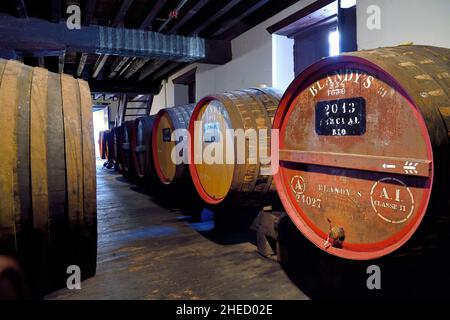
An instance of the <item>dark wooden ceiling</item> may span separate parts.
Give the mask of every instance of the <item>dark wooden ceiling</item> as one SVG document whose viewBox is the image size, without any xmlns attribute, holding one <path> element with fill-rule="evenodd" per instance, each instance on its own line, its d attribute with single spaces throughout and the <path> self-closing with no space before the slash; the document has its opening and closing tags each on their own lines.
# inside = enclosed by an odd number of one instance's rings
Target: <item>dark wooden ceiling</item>
<svg viewBox="0 0 450 320">
<path fill-rule="evenodd" d="M 73 4 L 80 6 L 82 25 L 87 26 L 97 25 L 118 28 L 138 29 L 157 32 L 167 35 L 173 34 L 221 41 L 209 45 L 209 52 L 217 51 L 227 42 L 299 0 L 38 0 L 1 0 L 0 5 L 0 12 L 23 19 L 35 18 L 62 25 L 67 17 L 66 8 Z M 67 51 L 62 55 L 46 55 L 22 54 L 17 57 L 27 64 L 43 66 L 54 72 L 64 72 L 88 80 L 93 92 L 114 92 L 157 93 L 161 80 L 186 66 L 189 62 L 138 57 Z M 226 57 L 213 58 L 219 63 L 227 62 Z M 176 17 L 170 13 L 177 12 Z"/>
</svg>

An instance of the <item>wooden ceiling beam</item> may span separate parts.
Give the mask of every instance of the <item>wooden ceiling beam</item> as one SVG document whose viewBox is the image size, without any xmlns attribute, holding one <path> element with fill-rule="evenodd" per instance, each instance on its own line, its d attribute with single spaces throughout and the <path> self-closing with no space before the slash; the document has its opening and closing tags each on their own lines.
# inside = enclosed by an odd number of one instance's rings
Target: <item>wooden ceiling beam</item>
<svg viewBox="0 0 450 320">
<path fill-rule="evenodd" d="M 188 64 L 184 63 L 176 62 L 171 62 L 153 74 L 151 78 L 152 81 L 163 79 L 169 74 L 175 72 L 175 70 L 178 70 L 186 66 Z"/>
<path fill-rule="evenodd" d="M 256 3 L 248 8 L 237 16 L 223 23 L 222 26 L 211 35 L 213 37 L 217 37 L 226 31 L 240 22 L 260 8 L 268 3 L 269 3 L 270 0 L 261 0 Z"/>
<path fill-rule="evenodd" d="M 124 76 L 125 79 L 129 79 L 131 77 L 145 65 L 151 59 L 147 58 L 139 58 L 141 59 L 136 59 L 130 66 L 126 72 Z"/>
<path fill-rule="evenodd" d="M 65 58 L 65 54 L 63 54 L 58 57 L 58 73 L 62 73 L 64 72 Z"/>
<path fill-rule="evenodd" d="M 92 78 L 97 78 L 98 75 L 104 66 L 109 56 L 110 55 L 100 55 L 97 60 L 95 64 L 93 69 Z"/>
<path fill-rule="evenodd" d="M 152 8 L 144 19 L 139 27 L 139 29 L 146 29 L 150 26 L 152 22 L 159 13 L 163 7 L 167 2 L 167 0 L 158 0 L 157 2 Z M 115 61 L 116 64 L 121 66 L 125 65 L 128 61 L 129 60 L 124 57 L 117 57 Z M 111 69 L 109 76 L 109 78 L 113 78 L 120 70 L 117 70 Z"/>
<path fill-rule="evenodd" d="M 112 27 L 116 27 L 120 25 L 124 25 L 124 20 L 127 13 L 130 7 L 134 0 L 123 0 L 119 9 L 114 18 L 109 24 Z M 100 55 L 98 58 L 93 70 L 92 77 L 92 78 L 96 78 L 100 72 L 103 68 L 109 56 L 110 55 L 106 54 L 104 55 Z"/>
<path fill-rule="evenodd" d="M 166 33 L 169 34 L 175 34 L 179 27 L 180 27 L 197 12 L 200 8 L 206 4 L 210 0 L 200 0 L 191 11 L 190 11 L 173 27 Z M 126 72 L 124 76 L 125 79 L 129 79 L 134 75 L 146 64 L 151 60 L 147 58 L 141 58 L 136 60 L 128 66 Z M 172 19 L 172 17 L 168 17 L 165 21 L 160 27 L 157 31 L 161 31 Z M 187 2 L 186 0 L 182 0 L 174 10 L 179 11 Z"/>
<path fill-rule="evenodd" d="M 131 57 L 120 57 L 122 58 L 117 58 L 113 63 L 111 67 L 111 70 L 108 76 L 108 77 L 112 79 L 113 78 L 117 75 L 118 75 L 120 71 L 130 58 Z"/>
<path fill-rule="evenodd" d="M 180 19 L 178 21 L 175 25 L 171 27 L 167 33 L 168 34 L 174 34 L 188 21 L 199 11 L 207 4 L 209 3 L 209 0 L 199 0 L 194 6 L 194 7 L 190 10 Z"/>
<path fill-rule="evenodd" d="M 152 8 L 144 19 L 139 27 L 139 29 L 146 29 L 150 26 L 151 26 L 152 21 L 154 20 L 161 10 L 168 1 L 166 0 L 158 0 L 154 6 Z"/>
<path fill-rule="evenodd" d="M 189 33 L 191 35 L 197 35 L 208 27 L 214 23 L 240 2 L 242 0 L 232 0 L 228 2 L 228 4 L 223 7 L 205 21 L 197 26 L 194 30 Z"/>
<path fill-rule="evenodd" d="M 75 72 L 76 77 L 81 77 L 83 71 L 85 66 L 88 55 L 87 53 L 78 53 L 77 56 L 77 63 L 76 74 Z"/>
<path fill-rule="evenodd" d="M 148 77 L 165 63 L 167 61 L 161 60 L 156 60 L 150 63 L 141 70 L 139 76 L 138 81 L 142 81 L 144 79 Z"/>
<path fill-rule="evenodd" d="M 156 81 L 150 82 L 144 81 L 146 82 L 137 83 L 134 81 L 110 80 L 99 80 L 91 78 L 88 81 L 91 92 L 96 93 L 113 93 L 117 94 L 121 93 L 146 94 L 158 94 L 160 91 L 161 83 Z"/>
<path fill-rule="evenodd" d="M 51 21 L 55 23 L 59 23 L 61 19 L 61 0 L 51 0 Z"/>
<path fill-rule="evenodd" d="M 81 21 L 82 19 L 82 25 L 85 26 L 89 26 L 91 23 L 92 19 L 94 16 L 97 3 L 97 0 L 85 0 L 84 3 L 84 8 L 82 14 Z"/>
<path fill-rule="evenodd" d="M 54 53 L 63 51 L 116 55 L 121 56 L 192 62 L 207 58 L 206 47 L 207 40 L 196 37 L 187 37 L 171 35 L 132 29 L 106 27 L 94 25 L 82 27 L 81 29 L 69 30 L 65 24 L 58 24 L 35 18 L 21 19 L 8 15 L 0 14 L 0 47 L 26 52 L 28 56 L 35 52 L 41 55 L 60 55 Z M 161 46 L 164 42 L 166 46 Z"/>
<path fill-rule="evenodd" d="M 124 24 L 124 20 L 127 13 L 130 7 L 134 0 L 123 0 L 121 5 L 113 20 L 111 21 L 110 26 L 115 27 L 119 26 Z"/>
</svg>

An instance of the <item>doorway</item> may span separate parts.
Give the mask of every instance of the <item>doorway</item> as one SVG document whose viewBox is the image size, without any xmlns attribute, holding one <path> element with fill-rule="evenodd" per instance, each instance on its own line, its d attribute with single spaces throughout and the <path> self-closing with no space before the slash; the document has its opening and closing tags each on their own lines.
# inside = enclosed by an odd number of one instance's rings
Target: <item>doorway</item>
<svg viewBox="0 0 450 320">
<path fill-rule="evenodd" d="M 173 79 L 175 100 L 175 105 L 191 104 L 196 102 L 196 69 L 198 68 L 193 68 L 187 72 L 177 78 Z"/>
<path fill-rule="evenodd" d="M 99 135 L 101 131 L 104 131 L 109 129 L 109 108 L 110 107 L 101 105 L 99 106 L 94 106 L 93 109 L 93 116 L 94 132 L 94 136 L 95 154 L 97 159 L 101 158 L 100 157 L 99 144 Z"/>
<path fill-rule="evenodd" d="M 289 38 L 294 40 L 294 71 L 296 77 L 310 65 L 323 58 L 344 52 L 357 51 L 356 28 L 356 0 L 319 0 L 295 13 L 272 26 L 267 29 L 270 33 Z"/>
</svg>

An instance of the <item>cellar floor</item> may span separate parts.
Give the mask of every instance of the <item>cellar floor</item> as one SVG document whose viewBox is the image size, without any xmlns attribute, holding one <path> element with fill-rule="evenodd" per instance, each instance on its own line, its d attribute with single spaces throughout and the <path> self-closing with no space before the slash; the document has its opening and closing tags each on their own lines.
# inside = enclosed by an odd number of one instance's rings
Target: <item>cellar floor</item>
<svg viewBox="0 0 450 320">
<path fill-rule="evenodd" d="M 188 217 L 176 211 L 163 208 L 155 204 L 150 196 L 111 170 L 102 169 L 101 163 L 98 163 L 97 174 L 98 228 L 99 233 L 98 244 L 97 276 L 82 282 L 80 290 L 63 289 L 48 295 L 45 299 L 309 299 L 306 295 L 293 283 L 279 264 L 263 257 L 258 254 L 254 242 L 254 235 L 249 230 L 219 236 L 214 233 L 212 221 L 194 222 Z"/>
</svg>

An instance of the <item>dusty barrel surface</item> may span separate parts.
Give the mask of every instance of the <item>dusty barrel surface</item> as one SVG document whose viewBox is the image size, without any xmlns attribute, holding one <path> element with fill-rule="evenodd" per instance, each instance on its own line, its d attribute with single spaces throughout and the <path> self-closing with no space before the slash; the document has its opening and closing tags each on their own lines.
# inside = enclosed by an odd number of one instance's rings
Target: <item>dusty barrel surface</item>
<svg viewBox="0 0 450 320">
<path fill-rule="evenodd" d="M 114 163 L 117 167 L 117 169 L 121 170 L 120 157 L 120 144 L 119 146 L 120 140 L 120 127 L 114 127 L 111 129 L 110 140 L 110 151 L 112 159 Z"/>
<path fill-rule="evenodd" d="M 450 168 L 449 164 L 450 94 L 450 49 L 422 46 L 401 46 L 350 53 L 322 60 L 308 68 L 294 80 L 283 97 L 274 121 L 274 128 L 280 130 L 279 172 L 275 176 L 276 187 L 285 208 L 298 229 L 318 247 L 330 253 L 344 258 L 366 260 L 384 256 L 401 247 L 412 238 L 420 242 L 423 236 L 422 231 L 431 221 L 449 213 Z"/>
<path fill-rule="evenodd" d="M 107 159 L 107 161 L 110 157 L 110 145 L 109 141 L 110 141 L 111 134 L 110 130 L 105 130 L 103 133 L 103 140 L 102 144 L 104 156 L 102 159 Z"/>
<path fill-rule="evenodd" d="M 144 117 L 140 117 L 136 119 L 134 124 L 132 137 L 131 138 L 131 145 L 133 161 L 136 174 L 139 178 L 143 178 L 150 175 L 153 161 L 152 158 L 152 132 L 155 116 L 148 116 Z"/>
<path fill-rule="evenodd" d="M 94 275 L 96 268 L 97 231 L 96 224 L 96 190 L 95 157 L 92 116 L 92 101 L 87 83 L 64 74 L 53 74 L 42 68 L 33 68 L 14 61 L 0 60 L 0 100 L 2 107 L 0 118 L 0 126 L 2 130 L 0 137 L 0 193 L 2 197 L 0 204 L 0 254 L 15 256 L 22 265 L 35 293 L 40 294 L 52 288 L 64 286 L 67 278 L 66 270 L 69 265 L 79 265 L 84 278 Z"/>
<path fill-rule="evenodd" d="M 270 169 L 270 161 L 263 163 L 260 159 L 270 158 L 270 130 L 275 112 L 281 97 L 281 92 L 271 88 L 263 88 L 261 89 L 244 89 L 206 97 L 198 102 L 193 112 L 189 126 L 189 131 L 192 143 L 189 148 L 189 154 L 190 160 L 189 167 L 194 184 L 200 196 L 206 203 L 214 205 L 223 204 L 249 206 L 260 205 L 270 198 L 269 195 L 275 195 L 275 190 Z M 211 161 L 203 157 L 209 154 L 216 155 L 221 153 L 220 159 Z M 260 139 L 261 131 L 266 139 Z M 235 131 L 231 135 L 228 133 L 230 129 Z M 231 154 L 228 159 L 227 156 L 231 150 Z"/>
<path fill-rule="evenodd" d="M 107 162 L 113 163 L 114 159 L 114 138 L 113 131 L 108 129 L 105 144 L 105 150 L 106 148 L 105 154 L 105 158 L 109 161 Z"/>
<path fill-rule="evenodd" d="M 129 177 L 134 176 L 135 172 L 131 147 L 131 141 L 133 133 L 134 121 L 125 121 L 120 125 L 119 130 L 119 137 L 120 159 L 121 169 L 123 174 Z"/>
<path fill-rule="evenodd" d="M 186 180 L 190 180 L 187 162 L 187 155 L 182 145 L 187 146 L 186 135 L 189 122 L 194 106 L 193 104 L 161 109 L 155 117 L 152 136 L 152 151 L 154 164 L 157 175 L 162 183 L 166 185 L 184 184 Z M 173 161 L 171 153 L 178 152 L 179 163 Z"/>
<path fill-rule="evenodd" d="M 107 159 L 107 144 L 109 132 L 109 131 L 104 130 L 106 131 L 100 131 L 99 134 L 99 139 L 98 139 L 100 158 L 103 159 Z"/>
</svg>

